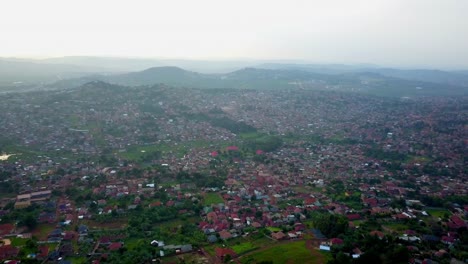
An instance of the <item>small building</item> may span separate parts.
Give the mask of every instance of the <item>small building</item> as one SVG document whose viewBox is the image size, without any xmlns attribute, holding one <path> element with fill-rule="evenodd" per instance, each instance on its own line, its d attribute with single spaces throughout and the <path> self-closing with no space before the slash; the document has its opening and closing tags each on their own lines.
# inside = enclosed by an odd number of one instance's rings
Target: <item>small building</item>
<svg viewBox="0 0 468 264">
<path fill-rule="evenodd" d="M 325 244 L 321 244 L 319 248 L 320 250 L 327 251 L 331 251 L 331 247 L 330 246 Z"/>
<path fill-rule="evenodd" d="M 272 232 L 271 237 L 276 240 L 281 240 L 285 238 L 287 236 L 281 231 L 273 233 Z"/>
</svg>

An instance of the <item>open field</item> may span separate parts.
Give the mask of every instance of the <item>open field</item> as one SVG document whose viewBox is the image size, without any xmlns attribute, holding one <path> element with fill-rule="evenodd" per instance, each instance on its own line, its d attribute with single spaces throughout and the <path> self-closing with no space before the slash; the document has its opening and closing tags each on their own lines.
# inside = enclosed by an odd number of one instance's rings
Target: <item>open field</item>
<svg viewBox="0 0 468 264">
<path fill-rule="evenodd" d="M 266 227 L 266 229 L 267 229 L 271 232 L 277 232 L 282 231 L 282 229 L 277 227 Z"/>
<path fill-rule="evenodd" d="M 72 264 L 83 264 L 88 263 L 88 261 L 86 257 L 69 257 L 65 259 L 70 260 Z"/>
<path fill-rule="evenodd" d="M 402 223 L 386 223 L 388 224 L 384 224 L 384 228 L 385 227 L 391 230 L 396 232 L 400 232 L 404 231 L 408 229 L 408 226 Z"/>
<path fill-rule="evenodd" d="M 450 212 L 448 210 L 441 208 L 426 208 L 425 211 L 430 215 L 435 217 L 442 218 L 444 217 L 444 214 L 449 214 L 450 216 Z"/>
<path fill-rule="evenodd" d="M 218 193 L 206 193 L 204 199 L 204 204 L 207 205 L 223 203 L 224 201 Z"/>
<path fill-rule="evenodd" d="M 55 229 L 56 228 L 52 225 L 50 224 L 40 224 L 34 229 L 35 230 L 31 233 L 39 239 L 37 240 L 47 240 L 47 237 L 49 233 Z"/>
<path fill-rule="evenodd" d="M 263 261 L 272 261 L 272 263 L 301 263 L 305 264 L 310 263 L 319 263 L 318 258 L 313 255 L 310 250 L 306 248 L 306 241 L 299 241 L 295 242 L 291 242 L 286 244 L 282 244 L 268 248 L 264 250 L 258 251 L 240 258 L 242 263 L 257 263 Z"/>
<path fill-rule="evenodd" d="M 246 243 L 241 243 L 237 245 L 235 245 L 231 247 L 236 253 L 237 255 L 242 254 L 246 252 L 254 250 L 258 247 L 253 244 L 254 243 L 248 242 L 244 242 Z"/>
</svg>

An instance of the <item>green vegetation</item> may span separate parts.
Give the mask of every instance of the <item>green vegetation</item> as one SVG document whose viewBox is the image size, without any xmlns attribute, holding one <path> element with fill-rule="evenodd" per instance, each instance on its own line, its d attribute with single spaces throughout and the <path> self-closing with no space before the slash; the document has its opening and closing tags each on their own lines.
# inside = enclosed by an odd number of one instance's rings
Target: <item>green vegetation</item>
<svg viewBox="0 0 468 264">
<path fill-rule="evenodd" d="M 385 160 L 397 162 L 403 162 L 408 160 L 410 156 L 403 154 L 399 153 L 395 151 L 385 151 L 381 149 L 375 148 L 371 148 L 367 150 L 365 154 L 370 157 L 382 160 Z"/>
<path fill-rule="evenodd" d="M 328 213 L 313 213 L 312 218 L 314 227 L 320 230 L 325 236 L 330 237 L 335 237 L 340 234 L 345 233 L 348 227 L 348 220 L 345 216 L 332 214 Z"/>
<path fill-rule="evenodd" d="M 223 200 L 218 193 L 206 193 L 204 199 L 204 204 L 207 205 L 223 203 L 224 202 Z"/>
<path fill-rule="evenodd" d="M 279 148 L 283 145 L 283 141 L 281 137 L 269 135 L 261 133 L 245 133 L 240 135 L 240 136 L 244 141 L 245 148 L 246 148 L 252 151 L 261 150 L 266 151 L 268 152 L 273 151 Z"/>
<path fill-rule="evenodd" d="M 70 260 L 72 264 L 83 264 L 88 263 L 88 261 L 86 257 L 69 257 L 65 259 Z"/>
<path fill-rule="evenodd" d="M 240 133 L 244 133 L 255 132 L 256 130 L 255 128 L 242 122 L 237 121 L 237 122 L 226 117 L 221 117 L 223 118 L 215 118 L 210 120 L 210 123 L 214 126 L 224 128 L 236 134 Z"/>
<path fill-rule="evenodd" d="M 408 229 L 408 226 L 402 223 L 386 223 L 388 224 L 384 224 L 384 226 L 394 231 L 399 232 L 404 231 Z"/>
<path fill-rule="evenodd" d="M 277 227 L 267 227 L 265 228 L 271 232 L 277 232 L 282 231 L 282 229 Z"/>
<path fill-rule="evenodd" d="M 241 243 L 237 245 L 232 246 L 231 248 L 239 255 L 256 249 L 257 247 L 253 244 L 250 242 L 244 242 L 246 243 Z"/>
<path fill-rule="evenodd" d="M 256 252 L 243 258 L 241 258 L 241 262 L 246 264 L 249 263 L 258 263 L 264 261 L 268 261 L 274 264 L 289 263 L 317 263 L 317 259 L 315 259 L 310 250 L 306 248 L 305 241 L 298 241 L 285 244 L 274 246 L 261 251 Z"/>
<path fill-rule="evenodd" d="M 424 210 L 430 215 L 438 218 L 442 218 L 446 215 L 451 213 L 447 210 L 442 208 L 428 208 Z"/>
<path fill-rule="evenodd" d="M 25 246 L 27 241 L 28 241 L 28 239 L 15 237 L 10 237 L 12 238 L 9 238 L 11 242 L 12 247 L 13 246 L 20 247 Z"/>
</svg>

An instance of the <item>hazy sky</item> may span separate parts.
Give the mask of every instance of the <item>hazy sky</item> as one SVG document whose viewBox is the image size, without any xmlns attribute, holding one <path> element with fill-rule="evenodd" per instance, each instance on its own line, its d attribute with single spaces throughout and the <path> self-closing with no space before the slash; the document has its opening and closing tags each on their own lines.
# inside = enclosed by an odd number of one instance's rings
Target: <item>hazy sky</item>
<svg viewBox="0 0 468 264">
<path fill-rule="evenodd" d="M 74 55 L 89 55 L 213 59 L 297 59 L 320 63 L 371 63 L 394 66 L 418 66 L 468 68 L 468 0 L 306 0 L 302 1 L 248 0 L 185 0 L 144 1 L 94 0 L 29 0 L 4 0 L 1 5 L 0 18 L 0 56 L 31 56 L 40 57 Z"/>
</svg>

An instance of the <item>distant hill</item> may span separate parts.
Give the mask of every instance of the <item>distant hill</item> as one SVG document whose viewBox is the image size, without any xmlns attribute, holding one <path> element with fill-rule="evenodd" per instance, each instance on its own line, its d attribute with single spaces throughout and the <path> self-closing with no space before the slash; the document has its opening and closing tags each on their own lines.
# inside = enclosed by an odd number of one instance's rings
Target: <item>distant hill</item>
<svg viewBox="0 0 468 264">
<path fill-rule="evenodd" d="M 71 64 L 86 68 L 98 68 L 102 71 L 115 72 L 130 72 L 141 71 L 149 68 L 169 66 L 178 67 L 193 71 L 204 73 L 224 73 L 236 70 L 245 67 L 257 64 L 256 62 L 244 61 L 237 60 L 221 61 L 194 60 L 172 59 L 140 58 L 101 57 L 76 56 L 68 56 L 66 57 L 52 58 L 41 60 L 42 63 L 65 64 Z"/>
<path fill-rule="evenodd" d="M 172 86 L 207 89 L 261 89 L 265 90 L 278 89 L 312 89 L 367 93 L 384 96 L 403 97 L 441 95 L 467 95 L 468 75 L 465 71 L 454 72 L 434 70 L 409 70 L 382 68 L 372 65 L 347 65 L 333 64 L 329 65 L 311 64 L 287 64 L 275 63 L 263 64 L 255 68 L 251 67 L 243 68 L 226 73 L 209 74 L 196 72 L 173 66 L 167 66 L 149 67 L 144 70 L 128 72 L 113 72 L 99 71 L 104 67 L 110 66 L 114 63 L 126 62 L 127 67 L 139 67 L 157 64 L 157 60 L 145 59 L 97 58 L 92 57 L 66 57 L 42 60 L 12 60 L 0 59 L 0 92 L 7 91 L 62 89 L 77 87 L 92 81 L 99 81 L 126 86 L 152 85 L 161 83 Z M 75 63 L 82 66 L 75 65 L 66 63 Z"/>
<path fill-rule="evenodd" d="M 100 79 L 108 82 L 134 86 L 137 85 L 149 85 L 157 83 L 164 83 L 178 86 L 195 85 L 201 81 L 205 79 L 209 79 L 211 76 L 189 71 L 176 67 L 153 67 L 142 71 L 123 74 L 115 75 L 103 76 L 102 75 Z"/>
<path fill-rule="evenodd" d="M 468 71 L 447 71 L 423 69 L 403 69 L 383 68 L 375 65 L 367 64 L 350 65 L 332 64 L 291 64 L 269 63 L 257 65 L 258 68 L 273 69 L 291 69 L 326 74 L 333 74 L 358 73 L 371 72 L 381 74 L 382 76 L 393 77 L 401 79 L 417 81 L 429 82 L 454 85 L 468 87 Z"/>
<path fill-rule="evenodd" d="M 59 80 L 65 78 L 70 78 L 77 77 L 89 74 L 89 72 L 82 68 L 73 65 L 59 64 L 44 64 L 27 61 L 0 59 L 0 85 L 8 85 L 24 83 L 25 84 L 29 84 L 41 82 L 50 82 Z"/>
<path fill-rule="evenodd" d="M 453 95 L 466 95 L 467 88 L 461 86 L 397 78 L 383 75 L 379 73 L 370 71 L 362 72 L 355 72 L 351 71 L 338 74 L 328 74 L 311 72 L 295 69 L 269 69 L 247 68 L 224 74 L 205 74 L 189 71 L 176 67 L 154 67 L 143 71 L 122 74 L 106 75 L 92 75 L 76 79 L 64 80 L 54 84 L 55 89 L 76 87 L 91 81 L 100 81 L 127 86 L 135 86 L 161 84 L 182 87 L 208 89 L 224 88 L 233 89 L 259 89 L 263 90 L 286 89 L 302 89 L 325 90 L 366 93 L 382 96 L 401 97 Z"/>
<path fill-rule="evenodd" d="M 468 87 L 468 73 L 460 72 L 452 72 L 437 70 L 428 70 L 422 69 L 410 70 L 406 70 L 386 68 L 381 68 L 375 69 L 368 70 L 377 73 L 387 76 L 403 79 L 420 81 L 437 83 L 446 84 L 456 85 L 461 86 Z"/>
</svg>

